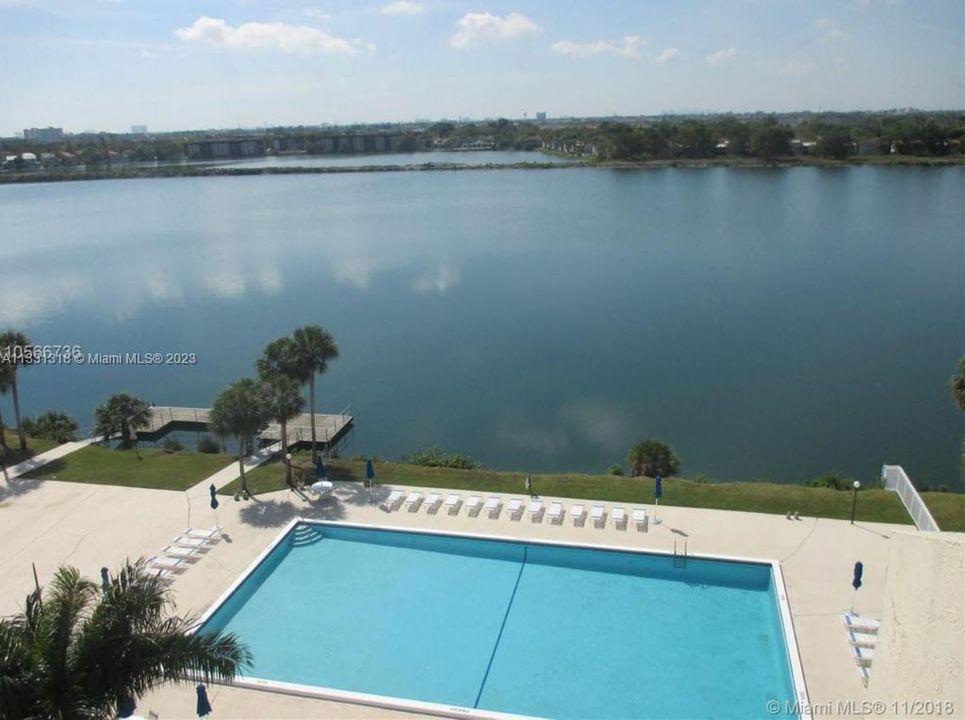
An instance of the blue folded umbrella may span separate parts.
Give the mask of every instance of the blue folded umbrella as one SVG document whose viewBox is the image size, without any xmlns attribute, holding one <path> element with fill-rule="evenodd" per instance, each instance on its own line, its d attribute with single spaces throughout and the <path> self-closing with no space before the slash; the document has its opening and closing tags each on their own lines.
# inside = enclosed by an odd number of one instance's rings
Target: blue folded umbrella
<svg viewBox="0 0 965 720">
<path fill-rule="evenodd" d="M 208 698 L 205 686 L 202 684 L 198 684 L 196 689 L 197 691 L 197 707 L 196 707 L 198 718 L 205 717 L 211 713 L 213 709 Z"/>
</svg>

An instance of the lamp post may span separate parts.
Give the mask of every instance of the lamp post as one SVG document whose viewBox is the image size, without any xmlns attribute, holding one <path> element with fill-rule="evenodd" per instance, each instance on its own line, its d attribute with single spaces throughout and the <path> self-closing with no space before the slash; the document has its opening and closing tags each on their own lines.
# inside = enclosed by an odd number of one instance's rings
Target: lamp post
<svg viewBox="0 0 965 720">
<path fill-rule="evenodd" d="M 856 503 L 857 493 L 861 486 L 859 481 L 855 480 L 853 483 L 853 497 L 850 522 L 853 526 L 854 522 Z"/>
<path fill-rule="evenodd" d="M 286 452 L 285 456 L 286 466 L 286 483 L 291 487 L 295 486 L 292 479 L 291 467 L 292 455 L 290 452 Z"/>
</svg>

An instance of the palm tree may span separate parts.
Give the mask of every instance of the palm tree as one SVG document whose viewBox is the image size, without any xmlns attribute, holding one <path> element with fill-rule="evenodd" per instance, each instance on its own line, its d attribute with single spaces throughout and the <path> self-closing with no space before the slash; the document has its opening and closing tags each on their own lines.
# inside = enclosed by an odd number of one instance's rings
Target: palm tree
<svg viewBox="0 0 965 720">
<path fill-rule="evenodd" d="M 958 407 L 961 411 L 965 412 L 965 355 L 959 359 L 959 369 L 957 374 L 953 375 L 950 381 L 950 386 Z"/>
<path fill-rule="evenodd" d="M 257 433 L 269 422 L 269 416 L 264 387 L 252 379 L 246 378 L 235 382 L 216 397 L 213 403 L 209 419 L 212 430 L 217 434 L 236 436 L 239 442 L 238 458 L 241 482 L 241 491 L 244 496 L 248 496 L 244 466 L 245 450 L 251 439 Z"/>
<path fill-rule="evenodd" d="M 150 412 L 149 403 L 128 393 L 118 393 L 109 397 L 107 401 L 95 410 L 95 433 L 103 436 L 105 440 L 117 434 L 121 434 L 121 444 L 123 448 L 130 448 L 133 443 L 133 430 L 147 425 Z"/>
<path fill-rule="evenodd" d="M 324 374 L 327 370 L 328 361 L 338 357 L 338 349 L 331 335 L 318 325 L 310 325 L 298 329 L 294 331 L 292 338 L 296 346 L 301 367 L 308 376 L 311 420 L 311 451 L 313 464 L 317 460 L 316 449 L 316 432 L 315 417 L 316 411 L 315 380 L 316 374 Z"/>
<path fill-rule="evenodd" d="M 32 420 L 25 418 L 24 424 L 32 436 L 53 440 L 60 443 L 72 442 L 78 429 L 78 425 L 74 419 L 65 413 L 57 411 L 46 411 Z"/>
<path fill-rule="evenodd" d="M 22 426 L 17 381 L 17 371 L 18 367 L 32 364 L 32 360 L 28 353 L 24 353 L 21 349 L 25 349 L 31 346 L 31 342 L 24 333 L 14 330 L 9 330 L 0 335 L 0 364 L 4 365 L 9 371 L 9 383 L 14 405 L 15 420 L 17 425 L 20 448 L 21 452 L 27 450 L 26 435 Z"/>
<path fill-rule="evenodd" d="M 135 563 L 125 562 L 105 588 L 81 576 L 76 568 L 60 566 L 43 598 L 38 590 L 27 596 L 24 613 L 0 620 L 0 706 L 3 717 L 68 719 L 125 717 L 133 713 L 137 698 L 165 682 L 195 682 L 198 676 L 205 682 L 230 682 L 239 671 L 251 666 L 251 651 L 232 634 L 189 632 L 195 618 L 168 614 L 174 605 L 167 580 L 146 574 L 143 560 Z"/>
<path fill-rule="evenodd" d="M 11 384 L 11 373 L 10 368 L 6 365 L 0 363 L 0 398 L 9 391 Z M 0 454 L 3 455 L 9 450 L 6 440 L 2 415 L 2 411 L 0 411 L 0 448 L 5 452 Z"/>
<path fill-rule="evenodd" d="M 268 416 L 272 420 L 279 423 L 281 432 L 282 451 L 284 458 L 286 470 L 286 483 L 292 487 L 291 464 L 288 458 L 288 446 L 287 423 L 302 411 L 304 404 L 304 399 L 300 394 L 298 384 L 291 378 L 280 374 L 276 374 L 263 379 L 263 388 Z"/>
</svg>

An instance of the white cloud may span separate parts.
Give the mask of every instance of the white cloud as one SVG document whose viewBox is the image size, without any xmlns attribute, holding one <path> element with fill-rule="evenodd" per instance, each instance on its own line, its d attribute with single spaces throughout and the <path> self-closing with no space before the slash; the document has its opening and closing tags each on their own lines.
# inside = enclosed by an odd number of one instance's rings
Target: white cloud
<svg viewBox="0 0 965 720">
<path fill-rule="evenodd" d="M 680 57 L 682 53 L 678 48 L 671 47 L 664 50 L 657 56 L 656 61 L 659 63 L 669 63 L 674 61 Z"/>
<path fill-rule="evenodd" d="M 268 23 L 250 22 L 232 28 L 225 20 L 201 16 L 189 27 L 177 29 L 173 33 L 183 41 L 207 44 L 215 46 L 241 49 L 264 48 L 276 49 L 288 54 L 304 55 L 321 54 L 355 54 L 357 44 L 341 38 L 334 37 L 313 27 L 275 22 Z"/>
<path fill-rule="evenodd" d="M 840 26 L 839 22 L 830 18 L 819 18 L 813 22 L 813 28 L 819 32 L 819 42 L 828 43 L 845 39 L 848 35 Z"/>
<path fill-rule="evenodd" d="M 816 65 L 813 63 L 797 63 L 792 62 L 781 65 L 778 70 L 781 75 L 796 77 L 803 77 L 812 74 L 816 69 Z"/>
<path fill-rule="evenodd" d="M 724 64 L 736 57 L 739 52 L 733 47 L 729 47 L 708 55 L 706 59 L 709 64 L 716 66 Z"/>
<path fill-rule="evenodd" d="M 312 7 L 308 7 L 303 10 L 303 14 L 307 17 L 309 17 L 321 22 L 327 21 L 331 19 L 331 15 L 320 8 Z"/>
<path fill-rule="evenodd" d="M 379 7 L 379 12 L 384 15 L 395 16 L 415 15 L 421 13 L 425 10 L 424 6 L 420 3 L 406 0 L 398 0 Z"/>
<path fill-rule="evenodd" d="M 526 16 L 519 13 L 511 13 L 505 16 L 498 16 L 487 13 L 467 13 L 457 23 L 457 29 L 450 41 L 451 46 L 455 48 L 466 48 L 476 45 L 496 43 L 526 35 L 541 32 L 540 27 L 532 20 Z"/>
<path fill-rule="evenodd" d="M 588 43 L 578 43 L 570 41 L 559 41 L 550 46 L 554 52 L 575 57 L 585 58 L 603 54 L 612 54 L 629 59 L 641 59 L 640 48 L 646 44 L 646 40 L 636 35 L 630 35 L 618 40 L 604 40 Z"/>
</svg>

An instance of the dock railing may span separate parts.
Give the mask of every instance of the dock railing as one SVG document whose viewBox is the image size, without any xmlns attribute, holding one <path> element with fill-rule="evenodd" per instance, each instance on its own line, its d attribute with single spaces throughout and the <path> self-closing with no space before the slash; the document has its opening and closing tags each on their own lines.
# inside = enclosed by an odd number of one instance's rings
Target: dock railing
<svg viewBox="0 0 965 720">
<path fill-rule="evenodd" d="M 883 465 L 881 477 L 885 488 L 897 492 L 902 502 L 911 516 L 918 530 L 933 531 L 939 531 L 940 529 L 925 503 L 902 467 L 897 465 Z"/>
</svg>

